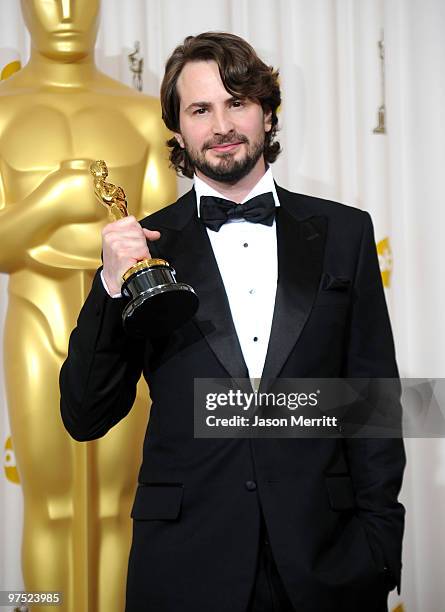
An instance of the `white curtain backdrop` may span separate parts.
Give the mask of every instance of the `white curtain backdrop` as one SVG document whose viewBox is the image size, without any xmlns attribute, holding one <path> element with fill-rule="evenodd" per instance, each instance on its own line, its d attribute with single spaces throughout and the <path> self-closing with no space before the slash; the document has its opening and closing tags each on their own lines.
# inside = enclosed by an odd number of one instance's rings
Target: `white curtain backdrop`
<svg viewBox="0 0 445 612">
<path fill-rule="evenodd" d="M 164 0 L 103 0 L 101 24 L 97 46 L 97 64 L 107 73 L 131 86 L 132 80 L 126 56 L 139 39 L 144 60 L 144 92 L 158 97 L 165 60 L 173 48 L 187 35 L 207 30 L 227 30 L 247 38 L 267 62 L 280 68 L 283 97 L 280 139 L 284 152 L 274 166 L 275 180 L 292 190 L 349 203 L 369 211 L 373 216 L 395 337 L 400 371 L 403 377 L 445 377 L 445 322 L 444 228 L 443 183 L 445 164 L 445 1 L 439 0 Z M 441 439 L 407 440 L 408 463 L 402 497 L 407 509 L 402 598 L 392 596 L 392 607 L 402 602 L 406 612 L 445 612 L 445 581 L 443 577 L 445 538 L 445 441 Z M 20 486 L 11 480 L 15 461 L 10 447 L 2 364 L 0 360 L 0 443 L 5 454 L 0 479 L 0 589 L 21 587 L 20 552 L 22 506 Z M 29 55 L 29 38 L 24 28 L 18 0 L 0 0 L 0 69 L 15 58 L 25 63 Z M 387 134 L 374 134 L 381 97 L 378 43 L 383 29 L 385 44 Z M 0 343 L 6 304 L 6 278 L 0 274 Z M 180 192 L 189 188 L 188 180 L 180 180 Z"/>
</svg>

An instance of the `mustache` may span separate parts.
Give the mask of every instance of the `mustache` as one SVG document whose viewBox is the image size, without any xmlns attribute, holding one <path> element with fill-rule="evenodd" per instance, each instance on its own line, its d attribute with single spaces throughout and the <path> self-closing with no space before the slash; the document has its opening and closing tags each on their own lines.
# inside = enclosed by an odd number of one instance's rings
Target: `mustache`
<svg viewBox="0 0 445 612">
<path fill-rule="evenodd" d="M 227 135 L 216 136 L 211 140 L 205 142 L 202 148 L 204 151 L 215 146 L 221 146 L 226 144 L 243 143 L 247 143 L 249 142 L 248 138 L 244 135 L 236 133 L 232 133 Z"/>
</svg>

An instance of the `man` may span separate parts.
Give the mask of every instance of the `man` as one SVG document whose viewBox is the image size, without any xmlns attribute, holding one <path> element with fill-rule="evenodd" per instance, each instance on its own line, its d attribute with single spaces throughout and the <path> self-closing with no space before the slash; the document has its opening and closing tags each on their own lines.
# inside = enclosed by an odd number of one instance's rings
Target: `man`
<svg viewBox="0 0 445 612">
<path fill-rule="evenodd" d="M 266 66 L 246 42 L 231 34 L 209 33 L 187 38 L 169 57 L 161 90 L 164 123 L 175 135 L 169 142 L 173 166 L 195 180 L 194 188 L 177 202 L 137 223 L 133 217 L 108 225 L 103 232 L 103 270 L 96 277 L 71 338 L 69 356 L 61 372 L 62 416 L 67 429 L 79 441 L 101 436 L 130 411 L 138 375 L 143 368 L 153 401 L 133 513 L 134 527 L 127 585 L 127 612 L 142 609 L 160 611 L 279 612 L 384 612 L 389 589 L 400 585 L 400 559 L 404 509 L 397 501 L 405 460 L 401 439 L 195 439 L 193 435 L 193 379 L 262 377 L 261 387 L 271 389 L 278 378 L 397 377 L 394 351 L 369 214 L 342 205 L 288 192 L 274 183 L 270 166 L 280 151 L 275 139 L 280 95 L 277 72 Z M 119 296 L 122 274 L 138 260 L 149 255 L 166 258 L 176 268 L 178 278 L 194 286 L 201 302 L 196 316 L 177 331 L 143 341 L 129 338 L 122 329 L 121 314 L 125 301 Z"/>
</svg>

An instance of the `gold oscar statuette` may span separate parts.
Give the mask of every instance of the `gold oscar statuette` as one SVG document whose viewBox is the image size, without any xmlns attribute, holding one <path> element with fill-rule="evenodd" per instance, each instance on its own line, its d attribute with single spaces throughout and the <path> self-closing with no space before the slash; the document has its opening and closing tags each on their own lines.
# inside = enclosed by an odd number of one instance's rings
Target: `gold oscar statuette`
<svg viewBox="0 0 445 612">
<path fill-rule="evenodd" d="M 8 78 L 3 70 L 0 90 L 0 272 L 8 275 L 6 312 L 4 322 L 4 378 L 12 447 L 15 453 L 18 483 L 12 485 L 23 492 L 23 514 L 21 540 L 21 567 L 25 592 L 63 592 L 63 601 L 57 612 L 122 612 L 125 608 L 126 581 L 133 525 L 130 515 L 136 490 L 150 403 L 145 380 L 140 380 L 132 410 L 102 438 L 79 442 L 69 437 L 60 415 L 59 373 L 68 351 L 69 337 L 88 294 L 100 262 L 101 231 L 108 220 L 94 194 L 89 168 L 94 159 L 105 158 L 114 183 L 124 185 L 130 212 L 141 220 L 177 199 L 176 174 L 168 167 L 165 142 L 171 136 L 162 119 L 159 99 L 136 91 L 100 71 L 95 61 L 95 49 L 102 8 L 103 26 L 107 28 L 110 3 L 97 0 L 18 0 L 14 3 L 14 19 L 21 13 L 31 40 L 28 63 Z M 32 612 L 48 612 L 44 601 L 32 603 Z"/>
<path fill-rule="evenodd" d="M 121 291 L 124 296 L 130 299 L 122 314 L 123 323 L 126 330 L 133 335 L 162 335 L 177 328 L 191 318 L 195 313 L 199 304 L 196 294 L 190 285 L 176 281 L 174 268 L 165 260 L 158 258 L 140 260 L 126 271 L 122 278 L 123 282 Z M 106 181 L 108 169 L 104 160 L 97 160 L 91 164 L 90 171 L 93 177 L 95 195 L 99 202 L 107 208 L 111 217 L 115 221 L 128 216 L 126 197 L 123 188 Z"/>
</svg>

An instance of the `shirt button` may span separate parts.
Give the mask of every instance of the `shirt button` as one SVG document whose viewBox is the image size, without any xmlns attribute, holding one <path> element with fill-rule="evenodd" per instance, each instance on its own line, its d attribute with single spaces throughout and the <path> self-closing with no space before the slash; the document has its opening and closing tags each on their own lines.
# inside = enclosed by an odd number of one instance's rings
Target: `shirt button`
<svg viewBox="0 0 445 612">
<path fill-rule="evenodd" d="M 243 245 L 243 247 L 247 248 L 248 247 L 248 243 L 246 241 Z"/>
<path fill-rule="evenodd" d="M 250 289 L 249 292 L 249 294 L 253 295 L 255 292 L 255 290 L 254 289 Z"/>
<path fill-rule="evenodd" d="M 253 491 L 256 490 L 257 486 L 256 482 L 254 481 L 250 481 L 250 480 L 245 482 L 246 489 L 249 491 Z"/>
<path fill-rule="evenodd" d="M 257 342 L 258 341 L 258 337 L 255 336 L 253 339 L 254 342 Z"/>
</svg>

